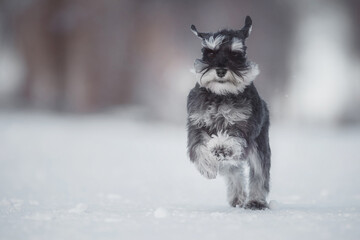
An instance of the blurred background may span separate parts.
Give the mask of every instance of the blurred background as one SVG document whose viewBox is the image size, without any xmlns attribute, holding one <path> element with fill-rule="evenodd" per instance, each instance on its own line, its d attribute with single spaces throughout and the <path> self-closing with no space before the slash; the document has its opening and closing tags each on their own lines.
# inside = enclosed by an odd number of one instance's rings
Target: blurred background
<svg viewBox="0 0 360 240">
<path fill-rule="evenodd" d="M 200 56 L 201 43 L 188 28 L 194 23 L 200 31 L 215 31 L 223 27 L 237 29 L 243 26 L 245 16 L 250 15 L 253 20 L 253 31 L 247 42 L 249 58 L 259 64 L 261 73 L 255 82 L 261 94 L 269 104 L 273 120 L 308 124 L 351 125 L 360 123 L 360 43 L 359 16 L 360 2 L 356 0 L 316 0 L 293 1 L 283 0 L 244 1 L 227 0 L 221 1 L 115 0 L 98 1 L 94 0 L 1 0 L 0 8 L 0 109 L 42 110 L 63 113 L 97 113 L 131 106 L 141 110 L 146 118 L 158 119 L 184 124 L 186 116 L 185 106 L 187 94 L 195 83 L 195 78 L 190 72 L 194 59 Z"/>
</svg>

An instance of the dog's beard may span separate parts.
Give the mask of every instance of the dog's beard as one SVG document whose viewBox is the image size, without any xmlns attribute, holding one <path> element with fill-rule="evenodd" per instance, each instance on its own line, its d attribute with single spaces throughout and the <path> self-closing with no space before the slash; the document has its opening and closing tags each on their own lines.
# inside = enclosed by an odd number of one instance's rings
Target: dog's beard
<svg viewBox="0 0 360 240">
<path fill-rule="evenodd" d="M 229 94 L 227 93 L 237 94 L 244 91 L 244 90 L 256 77 L 259 73 L 258 65 L 252 62 L 248 62 L 246 69 L 237 71 L 236 72 L 229 69 L 228 68 L 225 76 L 221 78 L 217 76 L 215 68 L 209 68 L 208 65 L 201 60 L 197 59 L 194 65 L 197 78 L 199 85 L 208 89 L 215 94 L 224 95 Z"/>
<path fill-rule="evenodd" d="M 212 92 L 216 94 L 223 95 L 230 93 L 237 94 L 239 90 L 238 90 L 237 86 L 239 85 L 238 81 L 235 77 L 234 73 L 228 70 L 225 76 L 221 78 L 217 76 L 216 71 L 215 69 L 210 69 L 201 74 L 199 81 L 200 86 L 204 87 L 208 89 Z"/>
</svg>

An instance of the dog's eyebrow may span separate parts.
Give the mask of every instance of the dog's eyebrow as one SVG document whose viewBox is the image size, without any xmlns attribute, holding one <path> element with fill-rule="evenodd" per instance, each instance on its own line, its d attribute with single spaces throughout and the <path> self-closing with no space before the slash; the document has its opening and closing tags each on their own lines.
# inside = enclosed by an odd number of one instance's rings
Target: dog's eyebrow
<svg viewBox="0 0 360 240">
<path fill-rule="evenodd" d="M 214 38 L 214 36 L 209 37 L 208 39 L 204 39 L 202 42 L 202 45 L 207 48 L 214 50 L 218 49 L 219 47 L 222 43 L 222 42 L 225 38 L 225 36 L 221 35 L 219 35 Z"/>
<path fill-rule="evenodd" d="M 243 47 L 244 48 L 243 42 L 239 39 L 238 38 L 234 38 L 232 41 L 231 48 L 232 51 L 238 51 L 242 52 L 244 51 Z"/>
</svg>

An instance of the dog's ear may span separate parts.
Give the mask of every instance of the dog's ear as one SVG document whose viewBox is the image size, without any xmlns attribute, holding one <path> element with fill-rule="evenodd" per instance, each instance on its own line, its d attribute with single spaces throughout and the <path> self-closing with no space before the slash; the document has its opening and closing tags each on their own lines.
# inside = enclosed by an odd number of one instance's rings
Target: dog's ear
<svg viewBox="0 0 360 240">
<path fill-rule="evenodd" d="M 245 24 L 243 28 L 237 32 L 242 35 L 244 38 L 245 40 L 250 35 L 252 28 L 252 18 L 251 20 L 250 16 L 246 16 L 245 20 Z"/>
<path fill-rule="evenodd" d="M 209 37 L 209 34 L 207 33 L 202 33 L 198 32 L 195 26 L 193 25 L 191 25 L 191 31 L 198 37 L 202 39 L 205 39 Z"/>
</svg>

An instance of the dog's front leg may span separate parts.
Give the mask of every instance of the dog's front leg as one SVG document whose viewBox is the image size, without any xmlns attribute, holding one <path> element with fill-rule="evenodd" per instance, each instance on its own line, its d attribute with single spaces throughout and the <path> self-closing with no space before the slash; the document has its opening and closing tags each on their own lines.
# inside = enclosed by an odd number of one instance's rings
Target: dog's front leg
<svg viewBox="0 0 360 240">
<path fill-rule="evenodd" d="M 208 142 L 211 138 L 205 131 L 200 128 L 190 125 L 188 128 L 188 152 L 190 159 L 196 166 L 199 172 L 208 179 L 212 179 L 216 178 L 219 168 L 219 164 L 216 158 L 209 150 L 207 146 Z"/>
</svg>

